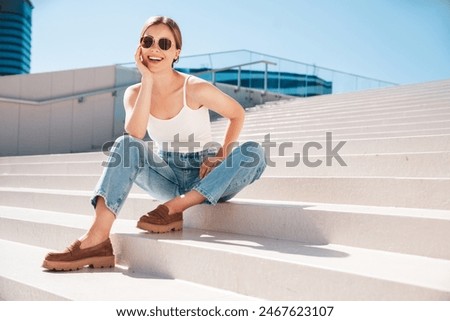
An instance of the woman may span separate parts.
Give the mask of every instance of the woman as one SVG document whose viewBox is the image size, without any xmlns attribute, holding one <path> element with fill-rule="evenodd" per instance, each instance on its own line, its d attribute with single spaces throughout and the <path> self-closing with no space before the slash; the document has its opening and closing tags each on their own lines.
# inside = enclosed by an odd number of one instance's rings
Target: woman
<svg viewBox="0 0 450 321">
<path fill-rule="evenodd" d="M 127 134 L 117 139 L 111 151 L 109 162 L 98 183 L 91 201 L 95 209 L 95 219 L 88 232 L 61 253 L 48 253 L 43 264 L 44 268 L 55 270 L 69 270 L 78 269 L 88 265 L 94 267 L 113 267 L 115 260 L 109 236 L 112 225 L 122 206 L 134 182 L 157 199 L 167 201 L 139 219 L 136 227 L 151 232 L 160 233 L 182 230 L 183 210 L 200 203 L 216 204 L 230 199 L 246 186 L 260 177 L 266 165 L 262 148 L 257 143 L 248 142 L 236 147 L 236 143 L 244 122 L 244 111 L 241 105 L 209 83 L 198 78 L 183 74 L 173 69 L 173 64 L 178 61 L 182 45 L 182 39 L 179 27 L 171 18 L 156 16 L 146 21 L 141 33 L 140 43 L 135 54 L 136 65 L 141 75 L 141 83 L 128 87 L 124 95 L 124 107 L 126 111 L 125 128 Z M 229 119 L 223 143 L 218 150 L 213 150 L 212 139 L 208 108 Z M 159 152 L 155 154 L 152 148 L 142 141 L 146 133 L 157 143 Z"/>
</svg>

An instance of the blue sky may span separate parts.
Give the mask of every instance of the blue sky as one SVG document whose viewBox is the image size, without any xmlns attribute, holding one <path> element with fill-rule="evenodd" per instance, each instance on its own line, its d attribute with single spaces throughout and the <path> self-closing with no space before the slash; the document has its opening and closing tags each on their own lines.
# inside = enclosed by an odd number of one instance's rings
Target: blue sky
<svg viewBox="0 0 450 321">
<path fill-rule="evenodd" d="M 182 56 L 229 50 L 246 49 L 320 66 L 403 84 L 445 79 L 450 79 L 450 0 L 127 0 L 31 0 L 34 5 L 33 16 L 31 73 L 108 65 L 133 61 L 133 56 L 143 22 L 151 15 L 166 15 L 175 19 L 180 25 L 183 35 L 183 47 Z"/>
</svg>

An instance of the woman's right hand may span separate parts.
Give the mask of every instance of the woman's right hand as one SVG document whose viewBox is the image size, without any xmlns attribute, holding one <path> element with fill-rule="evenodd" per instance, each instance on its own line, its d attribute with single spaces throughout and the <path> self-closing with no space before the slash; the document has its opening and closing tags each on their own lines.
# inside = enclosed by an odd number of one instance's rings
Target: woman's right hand
<svg viewBox="0 0 450 321">
<path fill-rule="evenodd" d="M 135 53 L 135 61 L 137 69 L 138 69 L 141 74 L 143 79 L 152 79 L 152 72 L 149 70 L 142 57 L 142 47 L 139 45 Z"/>
</svg>

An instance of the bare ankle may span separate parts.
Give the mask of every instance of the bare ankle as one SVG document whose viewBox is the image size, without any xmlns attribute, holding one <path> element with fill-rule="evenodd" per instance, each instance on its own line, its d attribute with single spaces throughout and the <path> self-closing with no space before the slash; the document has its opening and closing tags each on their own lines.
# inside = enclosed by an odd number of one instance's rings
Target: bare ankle
<svg viewBox="0 0 450 321">
<path fill-rule="evenodd" d="M 79 239 L 81 242 L 80 248 L 82 249 L 91 247 L 99 244 L 105 241 L 109 238 L 109 235 L 105 235 L 92 233 L 87 233 L 80 238 Z"/>
<path fill-rule="evenodd" d="M 168 215 L 172 215 L 179 212 L 177 210 L 172 204 L 165 203 L 167 204 L 164 204 L 168 209 L 169 210 Z"/>
</svg>

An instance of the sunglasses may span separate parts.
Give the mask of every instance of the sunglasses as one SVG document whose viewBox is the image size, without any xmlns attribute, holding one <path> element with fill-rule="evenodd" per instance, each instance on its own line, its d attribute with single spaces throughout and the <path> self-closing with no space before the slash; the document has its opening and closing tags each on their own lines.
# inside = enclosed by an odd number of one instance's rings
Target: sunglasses
<svg viewBox="0 0 450 321">
<path fill-rule="evenodd" d="M 157 41 L 151 36 L 144 36 L 140 38 L 140 43 L 143 48 L 149 48 Z M 165 50 L 165 51 L 170 49 L 172 45 L 172 41 L 166 38 L 160 38 L 158 41 L 158 45 L 160 49 Z"/>
</svg>

